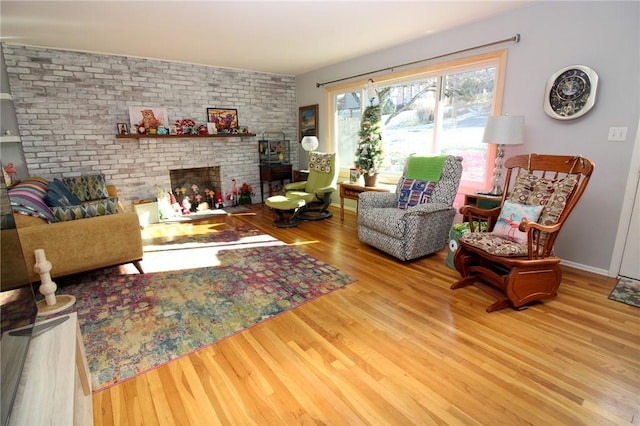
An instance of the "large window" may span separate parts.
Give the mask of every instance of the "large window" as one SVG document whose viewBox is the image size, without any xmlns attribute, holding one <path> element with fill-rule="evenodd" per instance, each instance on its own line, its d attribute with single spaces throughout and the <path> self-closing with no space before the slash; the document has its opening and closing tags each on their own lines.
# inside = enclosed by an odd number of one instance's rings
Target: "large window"
<svg viewBox="0 0 640 426">
<path fill-rule="evenodd" d="M 459 155 L 464 158 L 461 190 L 487 189 L 492 173 L 495 154 L 491 145 L 482 143 L 482 137 L 487 118 L 491 115 L 499 113 L 502 90 L 502 72 L 505 56 L 503 51 L 445 63 L 404 73 L 375 77 L 378 95 L 373 102 L 382 104 L 382 120 L 381 125 L 385 159 L 381 177 L 381 181 L 396 182 L 401 174 L 406 159 L 410 154 L 433 155 L 448 154 Z M 365 81 L 328 90 L 328 96 L 334 112 L 331 127 L 332 142 L 339 155 L 341 174 L 348 175 L 348 169 L 353 166 L 361 115 L 369 101 Z"/>
</svg>

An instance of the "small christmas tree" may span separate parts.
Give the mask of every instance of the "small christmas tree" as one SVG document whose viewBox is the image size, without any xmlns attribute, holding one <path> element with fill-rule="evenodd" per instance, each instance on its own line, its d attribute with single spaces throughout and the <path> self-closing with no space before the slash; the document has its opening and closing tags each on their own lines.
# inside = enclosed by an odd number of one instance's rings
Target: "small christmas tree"
<svg viewBox="0 0 640 426">
<path fill-rule="evenodd" d="M 383 156 L 381 132 L 380 126 L 381 116 L 381 109 L 380 105 L 374 105 L 371 103 L 364 111 L 361 121 L 361 127 L 359 133 L 360 140 L 356 149 L 355 158 L 355 165 L 360 175 L 367 175 L 372 176 L 378 173 L 383 161 Z"/>
<path fill-rule="evenodd" d="M 381 102 L 374 106 L 374 101 L 376 97 L 380 98 L 378 91 L 372 79 L 367 82 L 367 93 L 369 100 L 369 106 L 366 107 L 361 120 L 361 127 L 359 133 L 360 140 L 356 149 L 355 158 L 355 165 L 359 174 L 371 177 L 375 185 L 375 177 L 379 171 L 383 161 L 382 141 L 380 125 L 381 117 Z M 369 185 L 366 181 L 364 185 Z"/>
</svg>

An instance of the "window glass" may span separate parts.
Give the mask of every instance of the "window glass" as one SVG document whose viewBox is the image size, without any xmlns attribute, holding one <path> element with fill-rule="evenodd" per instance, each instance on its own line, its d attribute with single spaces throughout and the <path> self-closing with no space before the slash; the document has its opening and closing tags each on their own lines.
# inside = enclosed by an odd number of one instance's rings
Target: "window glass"
<svg viewBox="0 0 640 426">
<path fill-rule="evenodd" d="M 338 141 L 338 156 L 340 163 L 340 167 L 348 170 L 354 163 L 356 149 L 358 141 L 358 133 L 360 129 L 360 122 L 362 110 L 362 93 L 359 91 L 348 91 L 340 93 L 336 93 L 334 97 L 335 114 L 334 121 L 334 140 Z"/>
<path fill-rule="evenodd" d="M 463 156 L 463 173 L 461 187 L 468 189 L 486 189 L 493 167 L 493 154 L 489 150 L 489 145 L 481 142 L 487 118 L 499 109 L 495 104 L 499 62 L 499 55 L 495 55 L 489 60 L 485 58 L 475 61 L 472 57 L 467 64 L 462 60 L 452 61 L 452 66 L 442 65 L 434 70 L 422 69 L 413 73 L 406 72 L 400 77 L 378 77 L 376 84 L 377 97 L 373 101 L 382 105 L 382 118 L 381 125 L 385 159 L 380 177 L 381 181 L 395 183 L 401 174 L 407 157 L 412 154 L 425 155 L 451 154 Z M 369 100 L 366 91 L 366 84 L 359 83 L 331 92 L 335 115 L 333 126 L 333 141 L 337 146 L 342 176 L 348 176 L 348 168 L 353 167 L 360 126 L 360 117 Z"/>
</svg>

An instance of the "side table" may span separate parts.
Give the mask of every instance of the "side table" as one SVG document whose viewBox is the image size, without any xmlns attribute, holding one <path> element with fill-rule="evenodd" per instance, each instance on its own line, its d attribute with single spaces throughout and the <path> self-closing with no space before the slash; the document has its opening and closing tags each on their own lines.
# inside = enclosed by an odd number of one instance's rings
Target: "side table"
<svg viewBox="0 0 640 426">
<path fill-rule="evenodd" d="M 474 193 L 469 194 L 464 194 L 464 205 L 471 205 L 485 209 L 492 209 L 496 207 L 500 206 L 502 200 L 502 196 L 496 196 Z"/>
<path fill-rule="evenodd" d="M 351 199 L 356 201 L 356 210 L 358 206 L 359 194 L 363 192 L 369 191 L 382 192 L 392 192 L 394 186 L 392 185 L 384 186 L 380 185 L 373 187 L 367 187 L 360 185 L 356 183 L 344 181 L 339 183 L 340 189 L 340 219 L 344 221 L 344 199 Z"/>
<path fill-rule="evenodd" d="M 292 177 L 292 164 L 286 164 L 272 165 L 268 164 L 260 164 L 260 178 L 261 200 L 264 203 L 264 182 L 268 182 L 268 196 L 273 195 L 272 182 L 275 181 L 280 181 L 284 185 L 285 180 L 291 181 Z"/>
</svg>

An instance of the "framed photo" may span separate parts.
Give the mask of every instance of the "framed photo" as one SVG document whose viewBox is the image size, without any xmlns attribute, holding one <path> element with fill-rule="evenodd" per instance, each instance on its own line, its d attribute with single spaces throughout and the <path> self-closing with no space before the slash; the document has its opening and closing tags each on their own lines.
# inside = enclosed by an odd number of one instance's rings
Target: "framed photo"
<svg viewBox="0 0 640 426">
<path fill-rule="evenodd" d="M 128 125 L 125 123 L 117 123 L 117 131 L 119 135 L 128 135 L 129 133 Z"/>
<path fill-rule="evenodd" d="M 314 105 L 299 107 L 299 141 L 301 141 L 304 136 L 318 136 L 318 104 Z"/>
<path fill-rule="evenodd" d="M 135 106 L 137 107 L 129 107 L 130 123 L 132 129 L 138 129 L 138 127 L 143 126 L 147 129 L 162 127 L 169 128 L 169 123 L 166 108 L 156 107 Z"/>
<path fill-rule="evenodd" d="M 170 125 L 169 128 L 169 135 L 177 135 L 177 126 L 175 125 Z"/>
<path fill-rule="evenodd" d="M 222 133 L 231 133 L 233 130 L 238 128 L 238 118 L 237 109 L 207 108 L 207 118 L 209 123 L 214 123 L 216 128 L 217 132 Z"/>
</svg>

